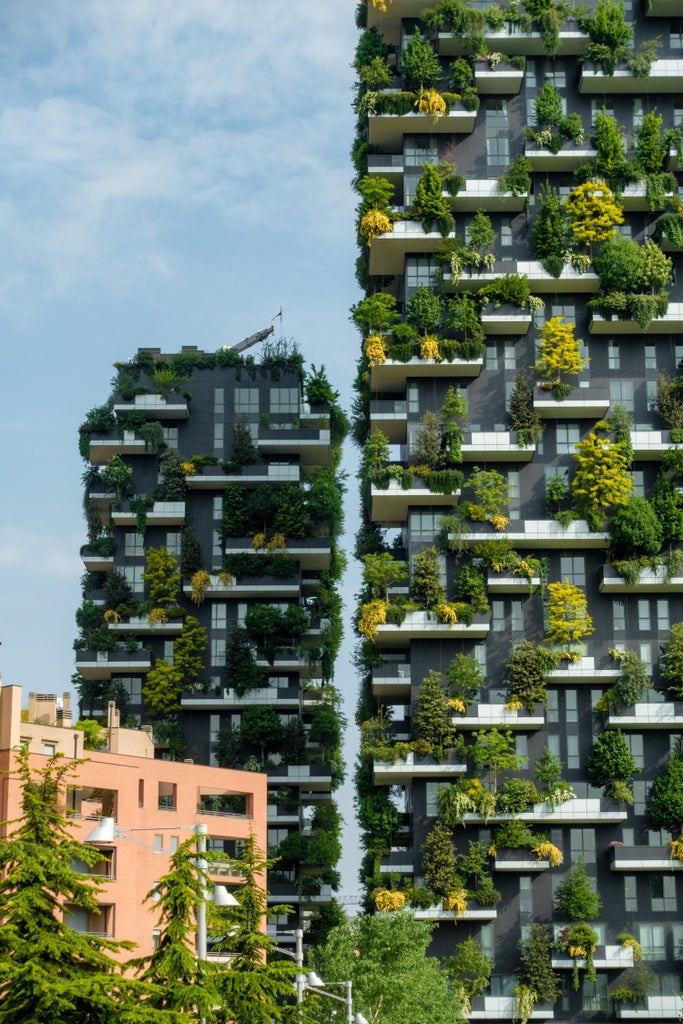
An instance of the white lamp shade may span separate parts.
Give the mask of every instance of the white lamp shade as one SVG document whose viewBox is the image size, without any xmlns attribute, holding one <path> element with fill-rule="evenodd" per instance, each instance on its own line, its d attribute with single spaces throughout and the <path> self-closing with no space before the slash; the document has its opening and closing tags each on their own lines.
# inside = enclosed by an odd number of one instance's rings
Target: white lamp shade
<svg viewBox="0 0 683 1024">
<path fill-rule="evenodd" d="M 325 984 L 315 972 L 309 972 L 306 978 L 306 982 L 307 986 L 317 988 L 324 987 L 324 983 Z"/>
<path fill-rule="evenodd" d="M 110 843 L 114 841 L 115 835 L 115 819 L 111 817 L 102 817 L 99 825 L 94 828 L 84 840 L 85 843 Z"/>
<path fill-rule="evenodd" d="M 225 886 L 219 885 L 214 886 L 213 901 L 216 907 L 234 907 L 239 906 L 239 903 L 229 890 Z"/>
</svg>

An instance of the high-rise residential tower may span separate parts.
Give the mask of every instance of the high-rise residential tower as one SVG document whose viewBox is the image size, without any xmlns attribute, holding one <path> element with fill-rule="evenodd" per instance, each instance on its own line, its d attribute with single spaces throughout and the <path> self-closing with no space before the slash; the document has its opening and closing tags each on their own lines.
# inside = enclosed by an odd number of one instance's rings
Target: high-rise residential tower
<svg viewBox="0 0 683 1024">
<path fill-rule="evenodd" d="M 357 786 L 368 903 L 438 921 L 433 944 L 472 999 L 471 1020 L 677 1020 L 681 1010 L 683 757 L 678 746 L 683 698 L 683 377 L 683 223 L 679 202 L 683 116 L 683 9 L 677 0 L 595 0 L 580 10 L 565 1 L 371 0 L 358 6 L 357 93 L 358 278 L 366 296 L 352 311 L 362 337 L 354 434 L 362 450 L 362 526 L 356 546 L 366 581 L 359 611 L 362 747 Z"/>
<path fill-rule="evenodd" d="M 84 479 L 88 542 L 84 549 L 83 603 L 77 613 L 76 678 L 82 717 L 101 717 L 108 701 L 115 700 L 124 722 L 152 725 L 157 757 L 268 772 L 268 847 L 280 859 L 268 878 L 272 904 L 294 906 L 294 913 L 275 915 L 268 926 L 280 942 L 294 942 L 293 928 L 328 920 L 340 848 L 340 820 L 332 794 L 342 777 L 341 726 L 332 670 L 341 635 L 339 580 L 342 559 L 337 548 L 342 499 L 338 465 L 346 421 L 323 369 L 304 370 L 301 354 L 290 342 L 268 340 L 261 350 L 251 347 L 272 332 L 265 331 L 234 348 L 207 353 L 189 347 L 174 355 L 143 348 L 131 361 L 118 365 L 111 398 L 88 413 L 80 434 L 80 450 L 87 463 Z M 203 811 L 235 814 L 227 796 L 203 792 L 197 797 Z"/>
</svg>

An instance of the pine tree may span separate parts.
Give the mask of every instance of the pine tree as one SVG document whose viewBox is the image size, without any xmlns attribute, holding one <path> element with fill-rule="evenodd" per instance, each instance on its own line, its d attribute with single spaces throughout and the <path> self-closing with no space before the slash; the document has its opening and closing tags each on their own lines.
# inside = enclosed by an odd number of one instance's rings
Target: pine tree
<svg viewBox="0 0 683 1024">
<path fill-rule="evenodd" d="M 418 690 L 416 701 L 415 724 L 414 730 L 416 739 L 424 740 L 432 746 L 439 755 L 443 749 L 450 744 L 454 732 L 451 720 L 452 714 L 449 710 L 447 694 L 442 684 L 442 678 L 439 672 L 431 671 L 423 680 Z"/>
<path fill-rule="evenodd" d="M 176 557 L 167 551 L 165 546 L 159 548 L 149 547 L 146 551 L 146 565 L 143 574 L 143 578 L 148 585 L 150 597 L 156 606 L 170 605 L 176 603 L 181 576 Z"/>
<path fill-rule="evenodd" d="M 432 830 L 428 833 L 422 850 L 425 885 L 435 896 L 446 896 L 456 888 L 456 871 L 457 859 L 451 830 L 444 822 L 437 820 Z"/>
</svg>

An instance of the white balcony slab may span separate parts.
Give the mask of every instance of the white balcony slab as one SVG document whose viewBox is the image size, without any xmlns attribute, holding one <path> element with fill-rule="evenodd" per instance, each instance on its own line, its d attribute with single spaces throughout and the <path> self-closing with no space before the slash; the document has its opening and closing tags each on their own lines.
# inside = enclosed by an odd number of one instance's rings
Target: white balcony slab
<svg viewBox="0 0 683 1024">
<path fill-rule="evenodd" d="M 520 91 L 524 76 L 524 72 L 508 65 L 499 67 L 494 70 L 475 66 L 475 85 L 480 95 L 516 95 Z"/>
<path fill-rule="evenodd" d="M 678 446 L 671 441 L 671 434 L 669 430 L 631 430 L 631 437 L 634 459 L 647 461 L 660 460 L 666 452 L 674 449 Z"/>
<path fill-rule="evenodd" d="M 680 871 L 683 866 L 678 860 L 671 857 L 671 851 L 669 847 L 662 847 L 639 845 L 634 847 L 624 846 L 611 847 L 612 858 L 610 866 L 612 871 L 632 872 L 637 871 Z"/>
<path fill-rule="evenodd" d="M 133 412 L 141 412 L 147 419 L 186 420 L 189 415 L 187 398 L 176 395 L 165 397 L 160 394 L 143 394 L 134 396 L 133 402 L 119 402 L 114 404 L 114 412 L 121 417 Z"/>
<path fill-rule="evenodd" d="M 622 970 L 633 966 L 634 961 L 632 947 L 609 945 L 598 945 L 593 956 L 594 967 L 599 970 Z M 574 957 L 558 955 L 553 954 L 551 960 L 553 969 L 573 970 L 575 964 Z M 577 962 L 580 969 L 585 969 L 585 958 L 577 958 Z"/>
<path fill-rule="evenodd" d="M 391 762 L 373 761 L 373 777 L 376 785 L 401 785 L 409 783 L 413 778 L 446 779 L 462 775 L 468 770 L 466 765 L 455 761 L 438 763 L 432 757 L 420 758 L 409 752 L 405 759 L 398 759 Z"/>
<path fill-rule="evenodd" d="M 464 814 L 464 823 L 484 824 L 488 821 L 492 825 L 501 822 L 515 820 L 530 822 L 553 824 L 601 824 L 617 823 L 627 820 L 628 810 L 616 807 L 613 801 L 608 801 L 597 798 L 574 798 L 559 805 L 554 809 L 546 802 L 535 805 L 530 810 L 514 814 L 495 814 L 486 819 L 476 814 Z"/>
<path fill-rule="evenodd" d="M 460 378 L 471 379 L 479 376 L 483 366 L 483 358 L 472 360 L 457 359 L 451 360 L 423 360 L 416 357 L 406 361 L 387 359 L 384 363 L 370 368 L 370 389 L 375 392 L 404 392 L 407 380 L 430 378 Z"/>
<path fill-rule="evenodd" d="M 154 454 L 156 450 L 155 446 L 150 445 L 133 431 L 123 431 L 121 436 L 113 434 L 108 437 L 91 437 L 89 443 L 89 462 L 94 465 L 103 465 L 114 455 L 137 455 Z"/>
<path fill-rule="evenodd" d="M 607 548 L 610 536 L 604 532 L 594 532 L 589 530 L 588 525 L 584 520 L 576 520 L 563 527 L 557 520 L 527 520 L 525 521 L 514 521 L 504 531 L 496 531 L 490 523 L 476 523 L 468 524 L 468 531 L 457 537 L 453 535 L 448 539 L 457 540 L 467 546 L 477 545 L 486 540 L 505 538 L 511 540 L 515 548 L 535 548 L 539 547 L 568 548 Z"/>
<path fill-rule="evenodd" d="M 528 199 L 528 194 L 516 195 L 510 192 L 501 191 L 497 179 L 467 179 L 455 197 L 451 197 L 454 212 L 470 212 L 475 213 L 481 209 L 487 212 L 522 212 Z"/>
<path fill-rule="evenodd" d="M 508 55 L 545 56 L 546 50 L 542 32 L 521 30 L 518 24 L 507 24 L 505 28 L 494 30 L 487 26 L 484 30 L 487 49 L 491 52 L 501 52 Z M 589 40 L 587 35 L 579 32 L 576 28 L 565 25 L 559 33 L 558 46 L 558 55 L 573 56 L 585 53 Z M 449 32 L 438 32 L 439 52 L 442 56 L 469 54 L 468 43 L 465 37 L 461 34 L 454 35 Z"/>
<path fill-rule="evenodd" d="M 596 158 L 597 154 L 596 150 L 586 144 L 579 144 L 565 141 L 557 153 L 553 153 L 550 149 L 525 142 L 524 149 L 524 155 L 531 161 L 533 171 L 565 172 L 574 170 L 583 164 L 590 163 Z"/>
<path fill-rule="evenodd" d="M 523 575 L 517 575 L 506 572 L 497 573 L 489 569 L 487 573 L 487 591 L 491 594 L 503 593 L 508 594 L 528 595 L 535 592 L 540 585 L 540 575 L 533 575 L 530 579 Z"/>
<path fill-rule="evenodd" d="M 595 387 L 589 388 L 574 387 L 568 396 L 561 400 L 555 398 L 552 391 L 537 387 L 533 393 L 533 407 L 543 419 L 601 419 L 606 415 L 609 409 L 610 401 L 608 389 Z"/>
<path fill-rule="evenodd" d="M 531 461 L 536 451 L 536 445 L 518 445 L 517 440 L 517 433 L 509 431 L 472 431 L 465 434 L 465 438 L 461 446 L 462 457 L 464 462 L 477 461 L 483 461 L 526 462 Z"/>
<path fill-rule="evenodd" d="M 371 518 L 385 527 L 400 527 L 407 521 L 410 508 L 439 506 L 444 509 L 444 513 L 459 502 L 460 488 L 450 494 L 431 492 L 422 479 L 415 478 L 410 488 L 404 489 L 397 480 L 391 480 L 385 489 L 373 484 L 371 488 Z"/>
<path fill-rule="evenodd" d="M 473 999 L 471 1012 L 467 1016 L 468 1021 L 484 1021 L 490 1024 L 494 1021 L 509 1020 L 515 1020 L 515 996 L 484 996 Z M 553 1007 L 545 1005 L 535 1007 L 528 1019 L 533 1020 L 551 1020 L 555 1017 Z"/>
<path fill-rule="evenodd" d="M 612 712 L 607 718 L 607 728 L 634 729 L 652 729 L 681 730 L 683 726 L 683 702 L 655 702 L 647 703 L 643 702 L 630 706 L 617 713 Z"/>
<path fill-rule="evenodd" d="M 597 314 L 592 315 L 589 326 L 589 334 L 593 335 L 602 334 L 622 334 L 643 335 L 677 333 L 683 332 L 683 303 L 677 302 L 669 302 L 666 315 L 654 319 L 644 328 L 634 321 L 611 319 L 605 319 Z"/>
<path fill-rule="evenodd" d="M 608 594 L 637 593 L 683 593 L 683 576 L 673 576 L 667 579 L 666 566 L 661 566 L 654 568 L 644 567 L 641 571 L 638 580 L 634 583 L 627 581 L 612 565 L 606 564 L 602 566 L 602 578 L 600 582 L 599 592 Z"/>
<path fill-rule="evenodd" d="M 580 95 L 612 95 L 616 94 L 659 95 L 665 93 L 680 93 L 683 88 L 683 59 L 666 58 L 653 61 L 647 77 L 636 77 L 627 66 L 617 67 L 612 75 L 606 74 L 601 70 L 582 65 L 579 87 Z M 679 7 L 678 14 L 682 13 Z"/>
<path fill-rule="evenodd" d="M 146 512 L 146 521 L 147 527 L 171 525 L 183 525 L 185 520 L 185 502 L 157 501 Z M 137 522 L 137 514 L 128 507 L 118 510 L 114 508 L 111 513 L 113 522 L 118 526 L 135 526 Z"/>
<path fill-rule="evenodd" d="M 388 662 L 373 668 L 372 673 L 372 686 L 373 696 L 381 700 L 409 701 L 411 688 L 411 672 L 410 665 L 406 663 L 402 664 Z"/>
<path fill-rule="evenodd" d="M 243 487 L 255 487 L 264 482 L 274 486 L 300 482 L 301 475 L 300 466 L 296 464 L 289 465 L 276 463 L 257 467 L 245 466 L 240 474 L 225 474 L 216 466 L 209 466 L 203 467 L 193 476 L 187 476 L 186 481 L 189 490 L 221 490 L 230 485 L 235 485 Z"/>
<path fill-rule="evenodd" d="M 463 621 L 452 624 L 438 622 L 434 616 L 426 611 L 413 611 L 407 613 L 401 625 L 394 623 L 381 624 L 377 627 L 378 633 L 374 644 L 379 648 L 403 647 L 411 639 L 434 639 L 447 640 L 470 639 L 482 639 L 487 636 L 490 630 L 489 618 L 476 613 L 471 626 Z"/>
<path fill-rule="evenodd" d="M 534 731 L 540 729 L 544 724 L 545 719 L 543 714 L 532 715 L 524 710 L 519 711 L 507 709 L 503 704 L 477 704 L 469 707 L 465 715 L 455 712 L 452 717 L 452 723 L 459 730 L 472 730 L 484 728 L 501 727 L 515 731 Z"/>
<path fill-rule="evenodd" d="M 549 859 L 538 859 L 526 848 L 514 849 L 508 848 L 495 851 L 494 867 L 495 871 L 518 872 L 536 872 L 549 870 L 550 866 Z"/>
<path fill-rule="evenodd" d="M 516 312 L 498 311 L 486 306 L 486 310 L 481 317 L 481 323 L 485 333 L 488 336 L 502 335 L 509 336 L 523 336 L 527 334 L 532 322 L 531 314 L 520 311 Z"/>
<path fill-rule="evenodd" d="M 641 1005 L 635 1006 L 628 1004 L 618 1004 L 616 1014 L 618 1020 L 636 1019 L 656 1021 L 671 1020 L 679 1021 L 683 1010 L 683 998 L 679 995 L 647 995 L 645 1008 Z"/>
<path fill-rule="evenodd" d="M 396 146 L 406 134 L 418 134 L 422 135 L 435 134 L 449 135 L 454 134 L 468 134 L 473 131 L 476 118 L 476 111 L 468 111 L 461 107 L 435 118 L 432 114 L 424 114 L 417 111 L 412 111 L 405 114 L 377 114 L 368 116 L 368 142 L 374 146 Z"/>
<path fill-rule="evenodd" d="M 598 667 L 593 656 L 583 656 L 574 661 L 563 660 L 560 667 L 546 674 L 545 677 L 548 682 L 556 684 L 561 683 L 602 683 L 608 685 L 615 683 L 621 673 L 619 667 L 612 662 L 613 667 Z"/>
</svg>

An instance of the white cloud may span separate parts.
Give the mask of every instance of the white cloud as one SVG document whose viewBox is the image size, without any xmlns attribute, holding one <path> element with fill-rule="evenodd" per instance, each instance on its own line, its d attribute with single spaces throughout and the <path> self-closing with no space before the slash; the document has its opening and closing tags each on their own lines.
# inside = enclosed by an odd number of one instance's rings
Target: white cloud
<svg viewBox="0 0 683 1024">
<path fill-rule="evenodd" d="M 73 582 L 78 579 L 83 570 L 83 565 L 78 555 L 79 543 L 76 535 L 68 536 L 50 536 L 45 530 L 14 526 L 4 526 L 0 532 L 0 571 L 21 569 L 23 580 L 34 580 L 32 585 L 36 587 L 35 580 L 55 578 L 59 578 Z M 40 587 L 34 593 L 40 593 Z"/>
</svg>

